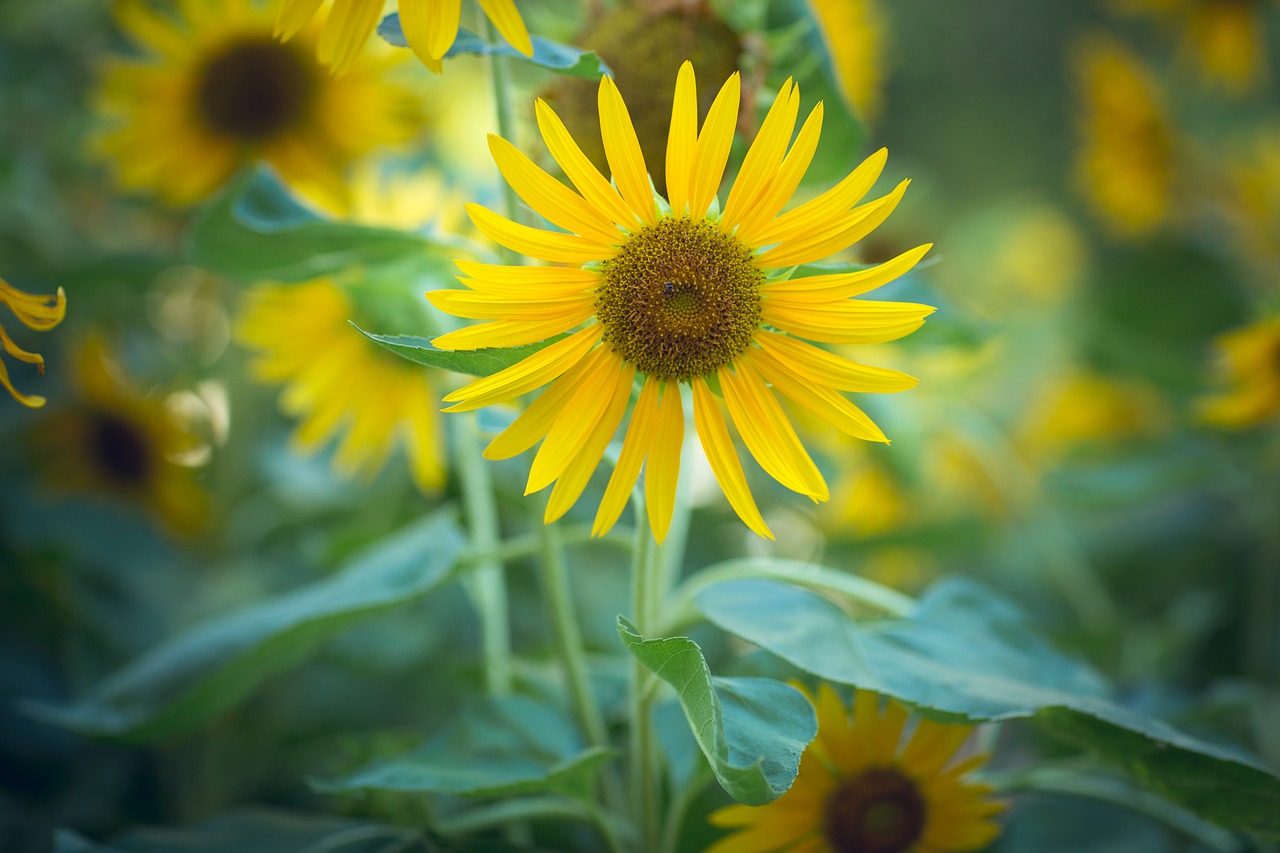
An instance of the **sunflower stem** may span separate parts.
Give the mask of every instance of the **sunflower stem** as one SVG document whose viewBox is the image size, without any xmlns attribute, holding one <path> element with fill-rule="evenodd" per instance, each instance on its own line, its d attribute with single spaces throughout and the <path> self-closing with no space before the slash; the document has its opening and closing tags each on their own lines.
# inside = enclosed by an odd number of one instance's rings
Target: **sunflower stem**
<svg viewBox="0 0 1280 853">
<path fill-rule="evenodd" d="M 639 836 L 639 849 L 643 851 L 657 850 L 659 828 L 658 796 L 652 725 L 652 694 L 649 688 L 653 675 L 638 661 L 634 661 L 629 701 L 630 733 L 629 743 L 630 761 L 630 781 L 633 817 Z M 656 545 L 650 532 L 645 503 L 641 491 L 637 490 L 633 501 L 635 508 L 635 544 L 632 556 L 632 620 L 643 637 L 657 625 L 657 598 L 662 552 Z"/>
<path fill-rule="evenodd" d="M 498 135 L 515 145 L 514 133 L 515 129 L 509 93 L 509 83 L 505 58 L 496 54 L 489 54 L 490 76 L 495 108 Z M 516 222 L 521 222 L 520 208 L 516 194 L 510 184 L 505 180 L 500 182 L 503 195 L 506 217 Z M 502 43 L 502 38 L 493 23 L 485 17 L 486 38 L 491 43 Z M 517 265 L 523 262 L 516 252 L 504 246 L 500 248 L 507 265 Z"/>
<path fill-rule="evenodd" d="M 472 570 L 464 576 L 467 589 L 479 614 L 486 686 L 490 695 L 503 695 L 512 691 L 512 670 L 506 581 L 502 564 L 496 557 L 477 557 Z M 491 479 L 481 454 L 478 422 L 474 413 L 467 413 L 451 419 L 458 462 L 458 472 L 465 505 L 472 551 L 478 555 L 492 554 L 500 541 L 497 508 Z"/>
</svg>

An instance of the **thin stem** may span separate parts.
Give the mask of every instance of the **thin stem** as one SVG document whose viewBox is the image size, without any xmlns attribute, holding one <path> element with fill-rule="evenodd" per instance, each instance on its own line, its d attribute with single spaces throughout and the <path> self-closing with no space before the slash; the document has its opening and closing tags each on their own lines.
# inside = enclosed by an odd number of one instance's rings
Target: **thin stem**
<svg viewBox="0 0 1280 853">
<path fill-rule="evenodd" d="M 495 558 L 477 556 L 474 567 L 463 579 L 479 614 L 486 685 L 489 694 L 502 695 L 511 692 L 512 672 L 506 580 L 502 564 Z M 473 412 L 451 418 L 457 457 L 459 478 L 466 507 L 471 549 L 477 555 L 492 553 L 499 546 L 500 538 L 496 503 L 489 471 L 482 458 L 477 420 Z"/>
<path fill-rule="evenodd" d="M 654 750 L 656 746 L 652 729 L 652 695 L 648 688 L 653 675 L 639 661 L 635 660 L 629 698 L 630 718 L 630 780 L 633 817 L 639 835 L 640 851 L 652 851 L 657 849 L 659 825 L 657 778 Z M 632 561 L 632 619 L 641 636 L 647 636 L 656 624 L 656 590 L 660 568 L 661 552 L 654 542 L 650 531 L 643 497 L 637 489 L 634 501 L 636 520 L 636 535 Z"/>
</svg>

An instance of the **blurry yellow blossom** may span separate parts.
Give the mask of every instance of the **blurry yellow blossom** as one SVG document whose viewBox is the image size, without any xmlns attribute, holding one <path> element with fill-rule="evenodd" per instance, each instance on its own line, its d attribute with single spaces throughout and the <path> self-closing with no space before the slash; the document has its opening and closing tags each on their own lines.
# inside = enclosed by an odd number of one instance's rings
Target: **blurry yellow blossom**
<svg viewBox="0 0 1280 853">
<path fill-rule="evenodd" d="M 1175 173 L 1173 132 L 1157 82 L 1134 54 L 1112 37 L 1098 34 L 1080 43 L 1073 62 L 1081 101 L 1078 121 L 1081 143 L 1075 168 L 1080 189 L 1103 222 L 1116 236 L 1133 239 L 1149 235 L 1164 223 L 1170 212 Z"/>
<path fill-rule="evenodd" d="M 1153 388 L 1132 380 L 1120 380 L 1084 372 L 1072 372 L 1065 376 L 1043 382 L 1045 390 L 1031 401 L 1018 431 L 1021 445 L 1032 459 L 1040 460 L 1055 457 L 1081 445 L 1111 441 L 1119 441 L 1150 433 L 1165 420 L 1165 409 Z"/>
<path fill-rule="evenodd" d="M 1181 50 L 1193 65 L 1201 79 L 1210 86 L 1217 86 L 1233 94 L 1241 94 L 1255 87 L 1265 75 L 1267 42 L 1264 0 L 1123 0 L 1117 5 L 1122 12 L 1155 15 L 1180 32 Z"/>
<path fill-rule="evenodd" d="M 885 73 L 885 57 L 886 25 L 877 0 L 809 0 L 809 5 L 831 58 L 841 95 L 866 119 L 873 119 L 879 114 Z"/>
<path fill-rule="evenodd" d="M 55 295 L 34 295 L 18 290 L 0 278 L 0 303 L 9 309 L 23 325 L 37 331 L 47 331 L 58 325 L 65 317 L 66 301 L 64 290 L 60 287 Z M 40 373 L 44 373 L 44 359 L 40 354 L 27 351 L 18 346 L 0 324 L 0 344 L 8 354 L 21 361 L 36 365 Z M 9 376 L 7 367 L 0 358 L 0 382 L 14 399 L 27 407 L 36 408 L 43 406 L 46 401 L 43 396 L 23 394 L 15 388 Z"/>
<path fill-rule="evenodd" d="M 1261 270 L 1264 285 L 1269 287 L 1280 273 L 1280 200 L 1280 124 L 1272 123 L 1256 131 L 1243 147 L 1227 159 L 1231 196 L 1230 203 L 1242 250 Z"/>
<path fill-rule="evenodd" d="M 1220 337 L 1216 343 L 1219 361 L 1219 370 L 1225 390 L 1201 401 L 1200 416 L 1206 423 L 1225 428 L 1244 429 L 1256 426 L 1274 418 L 1280 411 L 1280 318 L 1273 317 L 1234 330 Z"/>
<path fill-rule="evenodd" d="M 277 2 L 261 6 L 246 0 L 192 0 L 181 5 L 182 19 L 162 15 L 140 0 L 123 0 L 115 6 L 117 22 L 144 53 L 139 58 L 111 60 L 102 81 L 96 102 L 109 127 L 95 141 L 97 154 L 112 165 L 122 190 L 153 192 L 176 206 L 194 203 L 212 192 L 240 167 L 256 160 L 269 161 L 293 187 L 323 203 L 340 206 L 344 201 L 344 169 L 349 163 L 378 147 L 408 139 L 422 123 L 418 102 L 407 90 L 384 79 L 389 68 L 400 61 L 390 47 L 353 65 L 349 74 L 335 79 L 312 55 L 322 20 L 303 30 L 294 42 L 282 45 L 271 36 Z"/>
</svg>

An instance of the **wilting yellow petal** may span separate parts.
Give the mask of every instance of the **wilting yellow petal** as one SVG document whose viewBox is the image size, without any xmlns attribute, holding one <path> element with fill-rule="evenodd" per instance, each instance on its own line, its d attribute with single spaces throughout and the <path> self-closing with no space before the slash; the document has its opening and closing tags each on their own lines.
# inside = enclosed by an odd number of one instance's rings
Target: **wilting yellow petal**
<svg viewBox="0 0 1280 853">
<path fill-rule="evenodd" d="M 714 396 L 703 378 L 695 377 L 692 382 L 694 402 L 695 426 L 707 459 L 716 479 L 729 502 L 741 520 L 758 535 L 773 540 L 774 536 L 764 521 L 753 499 L 730 435 Z"/>
<path fill-rule="evenodd" d="M 494 403 L 510 399 L 542 386 L 561 375 L 579 361 L 601 338 L 602 326 L 594 324 L 529 356 L 512 366 L 454 391 L 444 397 L 445 402 L 456 403 L 444 411 L 469 411 Z"/>
<path fill-rule="evenodd" d="M 6 352 L 24 362 L 37 365 L 41 373 L 43 373 L 44 360 L 42 356 L 36 353 L 28 352 L 17 345 L 10 337 L 1 325 L 0 327 L 0 345 Z"/>
<path fill-rule="evenodd" d="M 66 311 L 66 296 L 63 288 L 59 287 L 55 295 L 30 294 L 13 287 L 0 278 L 0 304 L 6 305 L 25 326 L 37 331 L 47 331 L 55 327 L 64 319 Z"/>
<path fill-rule="evenodd" d="M 602 76 L 598 94 L 598 107 L 602 138 L 607 160 L 619 191 L 630 207 L 644 224 L 653 224 L 656 220 L 655 205 L 643 154 L 632 122 L 617 86 L 609 76 Z"/>
<path fill-rule="evenodd" d="M 667 382 L 665 386 L 656 419 L 655 430 L 649 450 L 645 472 L 645 493 L 651 529 L 657 542 L 662 544 L 668 532 L 675 504 L 684 430 L 684 419 L 679 387 L 676 382 Z"/>
<path fill-rule="evenodd" d="M 660 381 L 649 376 L 644 383 L 632 416 L 618 459 L 593 523 L 592 536 L 602 536 L 609 532 L 620 516 L 635 485 L 643 463 L 651 445 L 654 425 L 657 417 Z"/>
<path fill-rule="evenodd" d="M 527 226 L 514 222 L 475 203 L 467 203 L 466 211 L 477 228 L 496 242 L 518 253 L 542 260 L 564 263 L 580 264 L 612 258 L 618 251 L 617 247 L 574 235 L 548 231 Z"/>
<path fill-rule="evenodd" d="M 691 62 L 685 60 L 679 69 L 673 102 L 666 154 L 666 176 L 668 199 L 673 216 L 682 216 L 688 204 L 690 193 L 690 184 L 697 139 L 697 126 L 698 116 L 695 73 Z"/>
<path fill-rule="evenodd" d="M 789 77 L 780 90 L 745 158 L 727 198 L 720 228 L 727 233 L 740 224 L 746 213 L 758 203 L 775 179 L 793 132 L 800 103 L 799 89 Z"/>
<path fill-rule="evenodd" d="M 46 398 L 38 395 L 27 395 L 20 392 L 14 387 L 8 375 L 7 368 L 2 360 L 0 360 L 0 382 L 13 398 L 21 404 L 30 408 L 38 408 L 44 406 L 46 402 Z"/>
<path fill-rule="evenodd" d="M 740 94 L 740 73 L 735 71 L 725 82 L 712 105 L 698 137 L 689 194 L 690 215 L 695 219 L 703 217 L 716 194 L 722 179 L 737 123 Z"/>
<path fill-rule="evenodd" d="M 798 278 L 765 285 L 760 288 L 761 295 L 768 297 L 778 297 L 792 302 L 812 304 L 839 301 L 858 296 L 892 281 L 912 269 L 933 245 L 926 244 L 903 253 L 895 258 L 873 267 L 855 272 Z"/>
</svg>

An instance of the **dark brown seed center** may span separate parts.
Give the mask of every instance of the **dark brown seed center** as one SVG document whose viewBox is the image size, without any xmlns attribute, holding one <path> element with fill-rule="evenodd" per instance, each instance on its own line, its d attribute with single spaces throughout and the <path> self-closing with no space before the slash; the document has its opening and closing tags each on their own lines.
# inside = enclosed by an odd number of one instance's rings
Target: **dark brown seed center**
<svg viewBox="0 0 1280 853">
<path fill-rule="evenodd" d="M 196 108 L 202 121 L 215 133 L 245 142 L 265 141 L 305 119 L 311 108 L 317 82 L 317 67 L 299 48 L 264 38 L 234 43 L 209 59 L 199 72 L 195 97 Z"/>
<path fill-rule="evenodd" d="M 926 817 L 926 804 L 915 782 L 896 769 L 874 768 L 844 780 L 827 798 L 824 814 L 824 834 L 832 849 L 838 853 L 903 853 L 911 848 L 923 833 Z"/>
<path fill-rule="evenodd" d="M 90 451 L 100 469 L 111 482 L 124 487 L 144 485 L 153 471 L 154 461 L 148 437 L 133 423 L 113 413 L 101 412 L 92 415 L 89 438 Z"/>
</svg>

